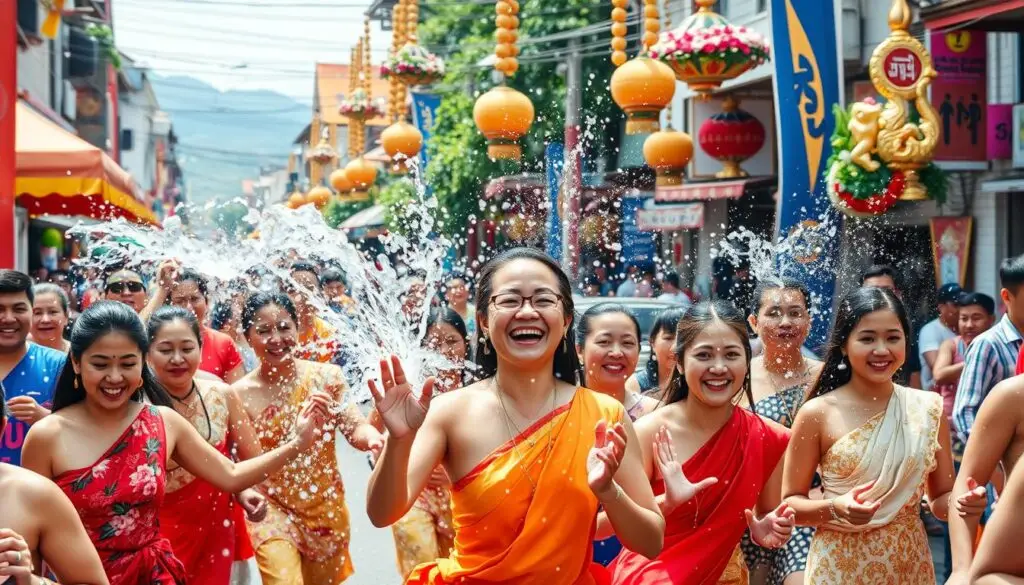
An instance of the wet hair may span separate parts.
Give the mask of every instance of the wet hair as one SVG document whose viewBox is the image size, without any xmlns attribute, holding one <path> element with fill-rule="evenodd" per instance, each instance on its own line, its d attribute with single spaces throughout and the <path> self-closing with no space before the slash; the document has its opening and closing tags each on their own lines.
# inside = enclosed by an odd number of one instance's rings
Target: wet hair
<svg viewBox="0 0 1024 585">
<path fill-rule="evenodd" d="M 197 317 L 190 311 L 181 307 L 171 306 L 164 306 L 157 309 L 149 319 L 147 324 L 148 340 L 151 345 L 154 342 L 160 330 L 165 326 L 175 321 L 181 320 L 190 327 L 196 339 L 197 344 L 202 347 L 202 338 L 201 329 Z"/>
<path fill-rule="evenodd" d="M 224 325 L 228 323 L 233 318 L 233 307 L 231 303 L 227 302 L 220 302 L 215 304 L 210 314 L 210 325 L 212 329 L 219 331 L 223 329 Z"/>
<path fill-rule="evenodd" d="M 291 264 L 289 272 L 291 273 L 300 272 L 307 272 L 311 273 L 319 278 L 320 271 L 315 264 L 307 261 L 296 261 Z"/>
<path fill-rule="evenodd" d="M 21 293 L 26 295 L 30 304 L 34 303 L 34 296 L 32 280 L 28 275 L 14 270 L 4 269 L 0 271 L 0 294 L 16 294 Z"/>
<path fill-rule="evenodd" d="M 808 389 L 806 400 L 826 394 L 850 382 L 852 373 L 843 351 L 853 331 L 862 318 L 873 312 L 881 310 L 891 310 L 897 317 L 904 335 L 904 344 L 909 343 L 910 327 L 906 311 L 902 303 L 892 290 L 880 288 L 868 287 L 851 290 L 840 302 L 831 336 L 827 346 L 825 360 L 820 374 L 816 382 Z"/>
<path fill-rule="evenodd" d="M 493 293 L 493 278 L 500 269 L 510 262 L 522 259 L 534 260 L 544 265 L 555 275 L 558 282 L 558 293 L 562 298 L 563 316 L 570 319 L 566 339 L 575 340 L 574 324 L 575 316 L 571 285 L 567 276 L 555 260 L 545 253 L 534 248 L 518 247 L 509 249 L 499 254 L 486 263 L 480 271 L 475 303 L 478 311 L 485 319 L 490 311 L 490 300 Z M 567 347 L 565 343 L 559 343 L 554 356 L 553 368 L 555 377 L 568 383 L 578 383 L 578 377 L 581 367 L 578 356 L 574 347 Z M 479 327 L 473 344 L 478 377 L 482 379 L 494 376 L 497 370 L 497 358 L 489 341 L 483 335 L 483 329 Z"/>
<path fill-rule="evenodd" d="M 69 300 L 67 295 L 61 287 L 55 284 L 49 283 L 36 284 L 32 289 L 33 293 L 32 302 L 41 295 L 46 294 L 53 294 L 57 296 L 58 301 L 65 315 L 68 316 L 69 312 Z"/>
<path fill-rule="evenodd" d="M 439 324 L 446 324 L 451 326 L 458 332 L 460 336 L 465 342 L 468 350 L 469 346 L 468 331 L 464 319 L 454 310 L 449 307 L 432 307 L 428 313 L 425 330 L 428 331 L 432 327 Z M 424 342 L 426 341 L 426 337 L 424 337 Z"/>
<path fill-rule="evenodd" d="M 86 395 L 85 389 L 75 382 L 78 377 L 72 362 L 80 362 L 85 351 L 104 336 L 113 333 L 120 333 L 130 338 L 139 347 L 142 372 L 142 387 L 132 395 L 131 400 L 140 401 L 144 398 L 154 405 L 171 406 L 172 402 L 168 394 L 156 380 L 145 360 L 149 345 L 146 329 L 140 317 L 131 307 L 116 301 L 99 300 L 95 302 L 79 316 L 72 329 L 69 340 L 70 344 L 70 359 L 66 361 L 56 385 L 52 411 L 54 412 L 83 401 Z"/>
<path fill-rule="evenodd" d="M 293 321 L 297 323 L 298 319 L 297 312 L 294 305 L 288 296 L 282 293 L 258 292 L 247 298 L 241 316 L 241 322 L 243 330 L 246 336 L 255 321 L 257 313 L 266 306 L 274 305 L 282 308 L 286 310 Z"/>
<path fill-rule="evenodd" d="M 765 293 L 770 290 L 794 290 L 800 292 L 804 300 L 805 308 L 810 308 L 811 304 L 811 296 L 808 287 L 802 282 L 793 278 L 787 277 L 774 277 L 757 282 L 752 298 L 751 313 L 756 317 L 762 307 L 763 299 Z"/>
<path fill-rule="evenodd" d="M 344 285 L 347 285 L 343 272 L 336 268 L 328 268 L 320 275 L 320 283 L 322 287 L 334 283 L 340 283 Z"/>
<path fill-rule="evenodd" d="M 1000 266 L 999 272 L 1001 287 L 1007 289 L 1014 295 L 1018 294 L 1022 285 L 1024 285 L 1024 254 L 1018 256 L 1005 259 Z"/>
<path fill-rule="evenodd" d="M 640 325 L 635 315 L 626 307 L 620 303 L 612 302 L 603 302 L 591 306 L 581 315 L 578 321 L 578 326 L 576 330 L 576 343 L 582 347 L 585 345 L 585 339 L 592 331 L 591 327 L 593 319 L 601 315 L 614 314 L 621 314 L 627 316 L 633 323 L 638 342 L 641 338 Z"/>
<path fill-rule="evenodd" d="M 990 315 L 995 315 L 995 302 L 993 298 L 983 293 L 973 292 L 968 292 L 962 294 L 957 301 L 957 306 L 961 308 L 974 305 L 980 306 L 984 311 Z"/>
<path fill-rule="evenodd" d="M 891 265 L 874 265 L 861 274 L 860 280 L 860 284 L 862 287 L 867 279 L 887 276 L 892 279 L 894 283 L 897 283 L 896 271 Z"/>
<path fill-rule="evenodd" d="M 208 282 L 205 277 L 193 269 L 189 268 L 184 268 L 179 272 L 175 282 L 178 284 L 182 284 L 190 281 L 195 282 L 199 291 L 204 298 L 208 298 Z M 168 303 L 170 302 L 170 298 L 168 295 Z"/>
<path fill-rule="evenodd" d="M 662 331 L 671 331 L 674 335 L 680 320 L 686 313 L 686 308 L 672 308 L 661 311 L 655 320 L 648 337 L 649 343 L 652 349 L 650 357 L 646 365 L 646 372 L 649 380 L 654 383 L 656 388 L 660 386 L 659 373 L 659 365 L 656 355 L 653 350 L 654 341 L 660 335 Z"/>
<path fill-rule="evenodd" d="M 716 321 L 724 323 L 737 335 L 744 349 L 747 370 L 741 390 L 746 396 L 749 404 L 754 405 L 751 384 L 750 364 L 752 357 L 752 350 L 747 332 L 746 314 L 729 301 L 721 300 L 701 301 L 690 307 L 679 321 L 676 332 L 676 342 L 673 350 L 681 367 L 685 369 L 684 356 L 685 352 L 703 330 Z M 666 404 L 674 403 L 688 398 L 689 390 L 685 377 L 678 367 L 673 373 L 667 392 Z"/>
<path fill-rule="evenodd" d="M 667 272 L 662 279 L 663 284 L 667 284 L 673 286 L 678 289 L 681 282 L 679 274 L 675 272 Z"/>
</svg>

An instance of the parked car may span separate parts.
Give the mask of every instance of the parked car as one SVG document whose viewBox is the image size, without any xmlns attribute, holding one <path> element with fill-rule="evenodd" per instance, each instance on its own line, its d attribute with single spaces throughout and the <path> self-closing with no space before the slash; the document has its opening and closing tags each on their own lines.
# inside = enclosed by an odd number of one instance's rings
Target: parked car
<svg viewBox="0 0 1024 585">
<path fill-rule="evenodd" d="M 623 297 L 583 297 L 574 295 L 573 299 L 578 318 L 591 306 L 605 302 L 613 302 L 623 305 L 635 315 L 640 325 L 641 340 L 641 350 L 637 368 L 640 369 L 645 367 L 650 358 L 651 350 L 648 336 L 655 321 L 662 311 L 672 308 L 678 308 L 682 305 L 666 301 L 649 298 Z"/>
</svg>

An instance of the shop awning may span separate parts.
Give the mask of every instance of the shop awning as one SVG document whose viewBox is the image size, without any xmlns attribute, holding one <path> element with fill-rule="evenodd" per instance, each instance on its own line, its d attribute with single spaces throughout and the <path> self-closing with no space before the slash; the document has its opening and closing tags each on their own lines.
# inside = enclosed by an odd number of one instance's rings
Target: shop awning
<svg viewBox="0 0 1024 585">
<path fill-rule="evenodd" d="M 34 216 L 47 215 L 83 216 L 99 219 L 122 217 L 132 221 L 159 224 L 157 218 L 144 202 L 137 197 L 138 190 L 129 174 L 102 150 L 61 128 L 19 101 L 16 106 L 16 172 L 15 193 L 18 204 Z"/>
<path fill-rule="evenodd" d="M 739 199 L 751 186 L 759 186 L 764 183 L 772 182 L 773 178 L 769 177 L 759 177 L 739 180 L 691 182 L 675 186 L 660 186 L 655 188 L 655 201 L 662 202 L 711 201 L 729 199 Z"/>
<path fill-rule="evenodd" d="M 1024 22 L 1024 0 L 946 0 L 921 9 L 921 18 L 928 30 L 942 30 L 957 27 L 965 27 L 992 32 L 1019 32 Z"/>
<path fill-rule="evenodd" d="M 338 229 L 346 231 L 350 239 L 365 239 L 379 236 L 384 231 L 385 213 L 384 207 L 379 205 L 374 205 L 355 214 L 341 224 Z"/>
<path fill-rule="evenodd" d="M 987 193 L 1000 193 L 1019 192 L 1024 191 L 1024 176 L 1015 176 L 985 181 L 981 183 L 981 191 Z"/>
</svg>

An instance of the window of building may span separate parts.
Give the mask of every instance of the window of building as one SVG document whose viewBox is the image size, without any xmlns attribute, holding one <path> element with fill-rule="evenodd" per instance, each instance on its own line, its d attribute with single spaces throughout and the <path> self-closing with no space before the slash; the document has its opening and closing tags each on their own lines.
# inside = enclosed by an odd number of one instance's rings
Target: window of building
<svg viewBox="0 0 1024 585">
<path fill-rule="evenodd" d="M 756 5 L 757 13 L 763 13 L 768 11 L 768 0 L 756 0 Z"/>
</svg>

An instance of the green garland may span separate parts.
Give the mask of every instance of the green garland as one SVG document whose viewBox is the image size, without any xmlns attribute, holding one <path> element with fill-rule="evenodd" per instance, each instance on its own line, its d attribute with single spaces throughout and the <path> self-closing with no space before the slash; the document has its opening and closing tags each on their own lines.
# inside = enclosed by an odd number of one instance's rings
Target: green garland
<svg viewBox="0 0 1024 585">
<path fill-rule="evenodd" d="M 941 205 L 946 202 L 948 194 L 948 176 L 946 172 L 933 163 L 930 163 L 919 171 L 919 178 L 929 197 Z"/>
<path fill-rule="evenodd" d="M 87 27 L 85 32 L 92 38 L 97 41 L 102 52 L 114 69 L 120 71 L 122 63 L 120 55 L 114 43 L 114 37 L 112 29 L 106 25 L 98 25 L 94 23 L 90 23 Z"/>
<path fill-rule="evenodd" d="M 851 112 L 836 103 L 833 107 L 833 114 L 835 118 L 835 126 L 831 139 L 832 152 L 827 164 L 829 169 L 834 165 L 838 165 L 836 179 L 843 190 L 855 198 L 865 200 L 883 193 L 888 186 L 892 177 L 892 171 L 883 164 L 875 171 L 871 172 L 864 169 L 858 165 L 842 158 L 841 153 L 845 152 L 849 153 L 855 145 L 848 127 Z"/>
</svg>

